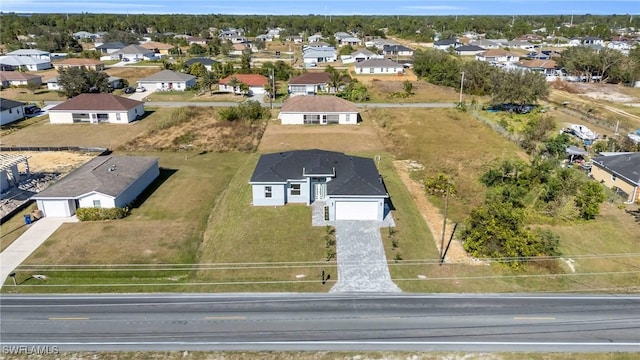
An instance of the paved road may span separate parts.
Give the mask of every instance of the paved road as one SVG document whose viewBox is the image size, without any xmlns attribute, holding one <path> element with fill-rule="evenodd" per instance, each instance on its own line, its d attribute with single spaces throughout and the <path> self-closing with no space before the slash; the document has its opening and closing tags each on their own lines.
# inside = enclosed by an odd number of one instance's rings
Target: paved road
<svg viewBox="0 0 640 360">
<path fill-rule="evenodd" d="M 356 103 L 357 108 L 436 108 L 454 108 L 456 103 Z M 238 102 L 145 102 L 146 106 L 169 107 L 196 106 L 215 107 L 229 107 L 238 105 Z M 56 105 L 62 103 L 62 101 L 44 101 L 48 105 Z M 283 103 L 273 103 L 273 108 L 280 108 Z M 262 105 L 269 108 L 269 102 L 263 102 Z M 148 91 L 144 93 L 139 93 L 145 96 L 150 94 Z"/>
<path fill-rule="evenodd" d="M 176 295 L 144 294 L 140 295 L 87 295 L 21 296 L 3 295 L 0 299 L 0 335 L 3 346 L 58 346 L 61 351 L 150 350 L 333 350 L 480 351 L 596 352 L 640 352 L 640 296 L 424 295 L 383 295 L 275 294 L 235 295 L 186 294 Z"/>
</svg>

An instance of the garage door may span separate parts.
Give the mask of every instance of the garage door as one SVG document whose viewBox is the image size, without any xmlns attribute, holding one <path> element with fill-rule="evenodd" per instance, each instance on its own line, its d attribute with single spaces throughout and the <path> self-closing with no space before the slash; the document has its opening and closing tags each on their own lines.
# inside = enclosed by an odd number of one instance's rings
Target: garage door
<svg viewBox="0 0 640 360">
<path fill-rule="evenodd" d="M 43 201 L 44 209 L 45 216 L 52 217 L 66 217 L 71 216 L 67 209 L 67 205 L 68 201 L 64 200 L 46 200 L 48 201 Z"/>
<path fill-rule="evenodd" d="M 378 220 L 378 202 L 358 202 L 336 201 L 335 205 L 336 207 L 336 220 Z"/>
</svg>

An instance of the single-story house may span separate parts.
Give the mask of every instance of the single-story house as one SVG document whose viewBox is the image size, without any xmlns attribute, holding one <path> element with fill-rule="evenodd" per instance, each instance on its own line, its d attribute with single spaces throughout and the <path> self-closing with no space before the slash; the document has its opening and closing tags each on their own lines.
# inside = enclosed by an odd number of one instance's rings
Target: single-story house
<svg viewBox="0 0 640 360">
<path fill-rule="evenodd" d="M 525 50 L 532 50 L 536 48 L 536 45 L 533 44 L 527 41 L 514 40 L 512 41 L 507 42 L 506 46 L 512 49 L 516 49 L 517 48 Z"/>
<path fill-rule="evenodd" d="M 492 49 L 496 49 L 500 48 L 501 44 L 495 41 L 496 40 L 484 39 L 480 39 L 476 40 L 469 41 L 469 45 L 473 45 L 481 47 L 488 50 Z"/>
<path fill-rule="evenodd" d="M 310 35 L 307 39 L 308 43 L 318 42 L 324 40 L 324 36 L 323 38 L 322 34 L 313 34 L 315 35 Z"/>
<path fill-rule="evenodd" d="M 366 49 L 360 49 L 362 50 L 358 50 L 351 54 L 351 58 L 356 62 L 360 62 L 371 59 L 380 59 L 384 57 Z"/>
<path fill-rule="evenodd" d="M 385 46 L 399 45 L 397 43 L 391 40 L 381 38 L 377 38 L 365 42 L 365 45 L 367 48 L 374 47 L 379 50 L 383 50 Z"/>
<path fill-rule="evenodd" d="M 16 101 L 10 99 L 0 98 L 0 125 L 5 125 L 24 118 L 24 103 Z"/>
<path fill-rule="evenodd" d="M 462 45 L 464 45 L 456 39 L 442 39 L 444 40 L 439 40 L 434 42 L 433 47 L 436 49 L 443 50 L 447 50 L 450 48 L 456 48 Z"/>
<path fill-rule="evenodd" d="M 355 64 L 355 74 L 380 74 L 393 75 L 404 74 L 404 69 L 403 65 L 387 59 L 369 59 Z"/>
<path fill-rule="evenodd" d="M 388 45 L 384 46 L 383 51 L 384 55 L 405 56 L 413 56 L 414 52 L 414 50 L 409 48 L 402 45 Z"/>
<path fill-rule="evenodd" d="M 60 86 L 57 75 L 51 78 L 46 80 L 45 82 L 49 90 L 62 90 L 62 86 Z M 112 89 L 119 89 L 123 87 L 123 85 L 122 78 L 110 76 L 107 80 L 109 85 Z"/>
<path fill-rule="evenodd" d="M 303 46 L 303 50 L 305 50 L 309 48 L 319 48 L 330 47 L 330 44 L 326 42 L 320 41 L 316 41 L 312 42 L 309 42 L 308 45 Z"/>
<path fill-rule="evenodd" d="M 616 188 L 618 194 L 623 193 L 626 198 L 626 203 L 632 203 L 640 201 L 640 153 L 623 153 L 619 154 L 592 158 L 591 176 L 596 180 L 611 188 Z"/>
<path fill-rule="evenodd" d="M 7 71 L 19 70 L 34 71 L 44 70 L 52 68 L 51 60 L 47 59 L 43 59 L 34 57 L 22 56 L 0 56 L 0 70 Z"/>
<path fill-rule="evenodd" d="M 333 62 L 337 60 L 337 53 L 335 47 L 310 47 L 303 51 L 303 60 L 304 64 L 314 64 L 328 62 Z"/>
<path fill-rule="evenodd" d="M 35 75 L 17 71 L 0 71 L 0 81 L 1 87 L 16 86 L 26 86 L 30 84 L 41 86 L 42 84 L 42 77 L 38 75 Z"/>
<path fill-rule="evenodd" d="M 80 58 L 70 58 L 66 59 L 53 63 L 54 67 L 58 70 L 73 67 L 84 67 L 91 70 L 100 71 L 105 69 L 105 64 L 102 62 L 94 59 Z"/>
<path fill-rule="evenodd" d="M 206 46 L 207 44 L 207 39 L 200 37 L 188 37 L 186 40 L 189 45 L 198 44 L 196 45 Z"/>
<path fill-rule="evenodd" d="M 289 80 L 288 87 L 288 92 L 290 96 L 303 95 L 314 95 L 320 92 L 324 92 L 328 91 L 330 79 L 330 74 L 325 72 L 308 72 Z"/>
<path fill-rule="evenodd" d="M 522 60 L 514 65 L 519 69 L 538 72 L 540 72 L 548 77 L 554 76 L 558 73 L 556 72 L 557 68 L 557 63 L 553 60 Z"/>
<path fill-rule="evenodd" d="M 513 63 L 519 61 L 519 55 L 511 53 L 503 49 L 491 49 L 480 53 L 476 55 L 476 60 L 481 61 L 498 64 Z"/>
<path fill-rule="evenodd" d="M 196 84 L 197 78 L 193 75 L 176 72 L 169 70 L 163 70 L 148 77 L 138 80 L 138 85 L 144 86 L 147 90 L 172 91 L 182 91 L 194 87 Z"/>
<path fill-rule="evenodd" d="M 69 124 L 81 122 L 98 123 L 113 123 L 124 124 L 132 122 L 144 115 L 144 103 L 136 100 L 105 93 L 83 93 L 49 109 L 49 115 L 50 123 L 55 124 Z"/>
<path fill-rule="evenodd" d="M 5 55 L 10 56 L 15 56 L 30 57 L 38 59 L 49 60 L 50 60 L 50 52 L 40 50 L 36 49 L 19 49 L 17 50 L 6 53 L 8 54 Z"/>
<path fill-rule="evenodd" d="M 239 93 L 240 90 L 239 86 L 233 87 L 230 83 L 233 78 L 237 80 L 241 83 L 248 85 L 249 89 L 249 95 L 259 95 L 267 93 L 264 86 L 268 84 L 268 80 L 265 76 L 258 74 L 234 74 L 230 75 L 219 81 L 219 90 L 224 92 Z"/>
<path fill-rule="evenodd" d="M 188 67 L 192 66 L 193 64 L 200 63 L 209 71 L 212 71 L 212 68 L 214 64 L 218 62 L 218 61 L 208 58 L 193 58 L 186 61 L 185 60 L 185 65 Z"/>
<path fill-rule="evenodd" d="M 353 36 L 348 36 L 350 37 L 344 37 L 337 40 L 338 45 L 341 46 L 357 46 L 361 45 L 362 41 L 362 40 L 358 38 Z"/>
<path fill-rule="evenodd" d="M 455 53 L 462 56 L 473 56 L 485 51 L 485 49 L 481 47 L 473 45 L 463 45 L 455 48 Z"/>
<path fill-rule="evenodd" d="M 359 112 L 355 104 L 346 100 L 331 95 L 315 96 L 304 96 L 299 96 L 291 97 L 284 102 L 280 110 L 278 117 L 283 125 L 293 125 L 316 124 L 324 125 L 331 124 L 357 124 L 359 121 Z"/>
<path fill-rule="evenodd" d="M 269 41 L 273 41 L 273 36 L 269 34 L 259 34 L 261 35 L 257 35 L 255 38 L 256 41 L 261 41 L 265 42 Z"/>
<path fill-rule="evenodd" d="M 582 44 L 586 46 L 591 45 L 599 45 L 604 46 L 604 41 L 602 38 L 590 36 L 589 36 L 582 38 Z"/>
<path fill-rule="evenodd" d="M 139 45 L 142 47 L 151 50 L 156 54 L 160 54 L 161 55 L 166 56 L 170 55 L 170 51 L 176 47 L 173 45 L 163 43 L 154 41 L 147 41 L 149 42 L 144 42 Z"/>
<path fill-rule="evenodd" d="M 121 60 L 125 58 L 132 60 L 148 60 L 155 59 L 156 57 L 154 50 L 147 49 L 139 45 L 130 45 L 125 47 L 110 54 L 111 58 L 115 60 Z"/>
<path fill-rule="evenodd" d="M 98 34 L 85 31 L 79 31 L 72 34 L 75 39 L 95 39 L 99 37 L 99 35 Z"/>
<path fill-rule="evenodd" d="M 387 200 L 389 196 L 382 178 L 377 169 L 373 159 L 347 155 L 343 153 L 312 149 L 265 154 L 260 157 L 249 183 L 252 187 L 254 206 L 277 206 L 289 203 L 300 203 L 309 205 L 317 201 L 324 205 L 326 220 L 374 220 L 382 221 L 388 212 Z"/>
<path fill-rule="evenodd" d="M 107 43 L 103 43 L 94 47 L 94 50 L 98 52 L 103 55 L 107 55 L 122 49 L 126 47 L 126 45 L 120 42 L 109 42 Z"/>
<path fill-rule="evenodd" d="M 108 155 L 96 157 L 31 198 L 36 201 L 38 209 L 42 211 L 44 216 L 55 217 L 68 217 L 74 215 L 78 208 L 106 208 L 125 207 L 132 203 L 159 175 L 158 158 L 137 156 L 119 156 Z"/>
</svg>

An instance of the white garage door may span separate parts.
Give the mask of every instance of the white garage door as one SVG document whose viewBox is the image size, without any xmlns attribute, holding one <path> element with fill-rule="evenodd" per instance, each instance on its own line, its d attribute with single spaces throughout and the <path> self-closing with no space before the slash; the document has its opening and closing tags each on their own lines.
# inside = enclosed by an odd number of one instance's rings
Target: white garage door
<svg viewBox="0 0 640 360">
<path fill-rule="evenodd" d="M 335 205 L 336 207 L 336 220 L 378 220 L 378 202 L 358 202 L 336 201 Z"/>
<path fill-rule="evenodd" d="M 50 217 L 66 217 L 71 216 L 67 209 L 67 205 L 68 201 L 64 200 L 43 200 L 44 210 L 45 216 Z"/>
</svg>

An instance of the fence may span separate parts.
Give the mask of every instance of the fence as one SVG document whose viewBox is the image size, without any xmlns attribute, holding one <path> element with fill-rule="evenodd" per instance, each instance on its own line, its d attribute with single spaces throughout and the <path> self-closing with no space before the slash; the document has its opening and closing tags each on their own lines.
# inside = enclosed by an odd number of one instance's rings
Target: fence
<svg viewBox="0 0 640 360">
<path fill-rule="evenodd" d="M 71 146 L 12 146 L 8 147 L 4 146 L 0 146 L 0 151 L 32 151 L 36 152 L 55 151 L 65 151 L 88 152 L 97 152 L 101 155 L 110 153 L 110 150 L 107 148 L 89 147 Z"/>
</svg>

